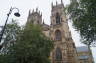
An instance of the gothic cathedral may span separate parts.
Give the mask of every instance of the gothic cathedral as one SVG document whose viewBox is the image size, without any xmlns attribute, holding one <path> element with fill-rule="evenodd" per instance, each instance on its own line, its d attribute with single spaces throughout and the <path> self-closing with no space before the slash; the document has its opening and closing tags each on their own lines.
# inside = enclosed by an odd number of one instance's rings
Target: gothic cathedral
<svg viewBox="0 0 96 63">
<path fill-rule="evenodd" d="M 42 14 L 38 10 L 37 8 L 35 12 L 33 9 L 32 14 L 29 10 L 29 15 L 28 17 L 27 24 L 30 23 L 36 24 L 40 24 L 43 28 L 43 32 L 46 36 L 51 37 L 49 38 L 55 41 L 54 44 L 54 50 L 51 52 L 50 57 L 52 63 L 77 63 L 76 60 L 76 50 L 75 45 L 73 41 L 71 36 L 71 32 L 69 30 L 68 24 L 64 10 L 64 5 L 62 1 L 63 0 L 61 0 L 61 4 L 57 4 L 56 2 L 56 5 L 53 5 L 52 3 L 51 18 L 51 22 L 50 26 L 44 23 L 44 21 L 42 24 Z"/>
<path fill-rule="evenodd" d="M 51 22 L 50 26 L 44 23 L 44 20 L 42 23 L 42 14 L 39 10 L 38 12 L 38 7 L 35 12 L 33 9 L 32 13 L 30 10 L 29 13 L 26 25 L 29 23 L 41 25 L 41 26 L 43 29 L 42 31 L 46 36 L 55 41 L 54 44 L 54 48 L 52 52 L 50 52 L 50 58 L 52 63 L 82 63 L 80 62 L 84 63 L 82 61 L 78 62 L 77 59 L 78 61 L 76 49 L 74 42 L 72 38 L 71 33 L 69 29 L 68 23 L 65 12 L 64 11 L 64 5 L 62 1 L 63 0 L 61 0 L 61 4 L 57 4 L 57 3 L 56 1 L 56 5 L 53 5 L 52 3 L 51 8 L 52 6 L 51 13 Z M 83 59 L 86 59 L 84 55 L 81 55 L 80 57 L 80 61 L 83 57 Z"/>
</svg>

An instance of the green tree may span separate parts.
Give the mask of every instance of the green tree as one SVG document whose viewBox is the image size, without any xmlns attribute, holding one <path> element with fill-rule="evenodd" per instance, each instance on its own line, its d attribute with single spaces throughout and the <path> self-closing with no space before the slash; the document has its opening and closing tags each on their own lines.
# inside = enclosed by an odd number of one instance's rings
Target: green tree
<svg viewBox="0 0 96 63">
<path fill-rule="evenodd" d="M 3 38 L 2 42 L 3 40 L 2 47 L 2 53 L 7 53 L 7 48 L 11 45 L 16 41 L 17 37 L 19 34 L 21 30 L 21 28 L 16 21 L 17 20 L 12 20 L 12 22 L 6 25 L 6 28 L 4 32 Z"/>
<path fill-rule="evenodd" d="M 81 42 L 88 46 L 89 51 L 90 53 L 90 57 L 93 58 L 92 55 L 91 51 L 90 46 L 93 46 L 95 44 L 96 46 L 96 0 L 71 0 L 71 2 L 67 10 L 68 12 L 69 17 L 72 21 L 73 23 L 73 25 L 78 32 L 80 33 L 81 37 Z M 92 60 L 91 60 L 92 62 L 94 61 Z"/>
<path fill-rule="evenodd" d="M 9 57 L 7 53 L 9 52 L 9 47 L 13 45 L 17 39 L 17 38 L 21 31 L 21 28 L 16 21 L 17 20 L 12 20 L 12 22 L 11 22 L 6 25 L 6 29 L 5 29 L 2 41 L 2 49 L 0 51 L 0 63 L 11 63 L 7 61 L 9 61 L 9 59 L 10 55 Z"/>
<path fill-rule="evenodd" d="M 39 25 L 34 25 L 30 24 L 26 26 L 24 30 L 23 30 L 21 34 L 20 33 L 17 39 L 15 44 L 13 44 L 15 45 L 10 47 L 8 52 L 7 55 L 4 56 L 6 56 L 5 59 L 8 59 L 4 62 L 11 63 L 50 63 L 50 58 L 49 60 L 50 53 L 53 47 L 53 41 L 52 41 L 42 33 L 41 29 Z"/>
<path fill-rule="evenodd" d="M 71 1 L 70 5 L 69 5 L 67 10 L 70 18 L 73 22 L 73 25 L 78 32 L 79 30 L 79 34 L 80 32 L 82 42 L 87 45 L 91 45 L 96 42 L 96 0 L 71 0 Z"/>
</svg>

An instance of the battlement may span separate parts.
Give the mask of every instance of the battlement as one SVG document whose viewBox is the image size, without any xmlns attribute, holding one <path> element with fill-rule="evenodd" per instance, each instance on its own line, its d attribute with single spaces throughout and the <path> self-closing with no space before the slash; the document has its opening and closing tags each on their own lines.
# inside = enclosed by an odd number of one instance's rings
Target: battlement
<svg viewBox="0 0 96 63">
<path fill-rule="evenodd" d="M 33 10 L 32 13 L 30 9 L 29 11 L 29 14 L 27 19 L 27 23 L 40 24 L 42 23 L 42 14 L 38 9 L 37 7 L 35 12 L 33 8 Z"/>
<path fill-rule="evenodd" d="M 58 5 L 57 0 L 55 6 L 52 1 L 51 8 L 52 6 L 52 11 L 59 9 L 64 8 L 64 5 L 62 0 L 61 1 L 60 5 L 59 3 Z"/>
<path fill-rule="evenodd" d="M 38 9 L 37 7 L 35 12 L 33 8 L 33 10 L 32 13 L 30 9 L 29 11 L 29 16 L 33 16 L 31 15 L 36 16 L 42 16 L 42 14 Z"/>
</svg>

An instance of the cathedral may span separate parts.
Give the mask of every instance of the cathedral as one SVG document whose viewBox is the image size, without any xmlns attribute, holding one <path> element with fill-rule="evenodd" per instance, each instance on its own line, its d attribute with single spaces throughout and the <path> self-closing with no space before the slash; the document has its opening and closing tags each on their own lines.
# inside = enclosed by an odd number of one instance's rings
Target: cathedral
<svg viewBox="0 0 96 63">
<path fill-rule="evenodd" d="M 52 7 L 51 12 L 51 17 L 50 15 L 51 24 L 49 25 L 45 24 L 42 19 L 42 15 L 40 11 L 39 12 L 37 8 L 35 12 L 33 9 L 32 13 L 30 10 L 29 12 L 28 19 L 27 17 L 27 22 L 26 24 L 30 23 L 35 24 L 41 25 L 42 29 L 43 28 L 42 32 L 48 37 L 52 40 L 56 41 L 54 43 L 54 49 L 50 52 L 50 56 L 51 62 L 52 63 L 93 63 L 88 61 L 91 61 L 89 56 L 85 54 L 85 55 L 83 54 L 80 55 L 78 52 L 79 51 L 80 53 L 81 50 L 81 53 L 82 53 L 81 49 L 79 48 L 77 51 L 77 49 L 71 35 L 71 31 L 69 30 L 68 21 L 66 15 L 64 11 L 64 5 L 62 0 L 61 1 L 60 5 L 59 3 L 58 5 L 56 1 L 56 5 L 51 4 L 51 9 Z M 84 48 L 87 50 L 83 53 L 86 53 L 86 51 L 89 52 L 88 49 Z M 85 61 L 86 59 L 86 62 Z"/>
</svg>

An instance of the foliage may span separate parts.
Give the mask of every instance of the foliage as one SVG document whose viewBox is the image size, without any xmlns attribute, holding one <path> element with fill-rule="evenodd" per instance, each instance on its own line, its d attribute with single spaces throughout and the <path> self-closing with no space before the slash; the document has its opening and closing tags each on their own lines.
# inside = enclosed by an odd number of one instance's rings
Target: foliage
<svg viewBox="0 0 96 63">
<path fill-rule="evenodd" d="M 10 41 L 8 42 L 16 40 L 17 37 L 21 30 L 21 28 L 16 21 L 17 20 L 12 20 L 12 22 L 8 24 L 7 24 L 4 35 L 6 36 L 4 39 L 4 41 Z"/>
<path fill-rule="evenodd" d="M 4 58 L 9 60 L 8 61 L 6 60 L 7 63 L 50 63 L 50 59 L 49 58 L 51 49 L 52 51 L 53 45 L 53 41 L 52 41 L 42 33 L 41 29 L 39 25 L 34 25 L 30 24 L 26 26 L 24 30 L 23 30 L 21 34 L 20 33 L 17 39 L 15 44 L 13 44 L 15 45 L 10 47 L 8 52 L 6 56 L 5 54 L 6 57 Z"/>
<path fill-rule="evenodd" d="M 9 60 L 9 55 L 7 54 L 9 50 L 9 47 L 14 44 L 17 39 L 18 36 L 21 31 L 21 27 L 19 26 L 15 20 L 12 20 L 12 22 L 6 25 L 6 28 L 4 32 L 3 40 L 1 41 L 3 41 L 2 44 L 2 49 L 0 51 L 0 63 L 10 63 Z"/>
<path fill-rule="evenodd" d="M 15 42 L 19 33 L 20 33 L 21 29 L 20 27 L 15 20 L 12 20 L 12 22 L 6 25 L 6 28 L 4 34 L 2 42 L 3 41 L 2 47 L 3 45 L 2 51 L 3 53 L 7 53 L 7 48 L 12 44 L 14 43 L 12 42 Z"/>
<path fill-rule="evenodd" d="M 91 45 L 96 39 L 96 0 L 71 0 L 70 6 L 69 4 L 67 11 L 68 9 L 68 13 L 71 20 L 72 18 L 73 24 L 73 25 L 76 29 L 76 30 L 80 32 L 81 38 L 83 42 L 84 43 L 88 45 Z"/>
</svg>

